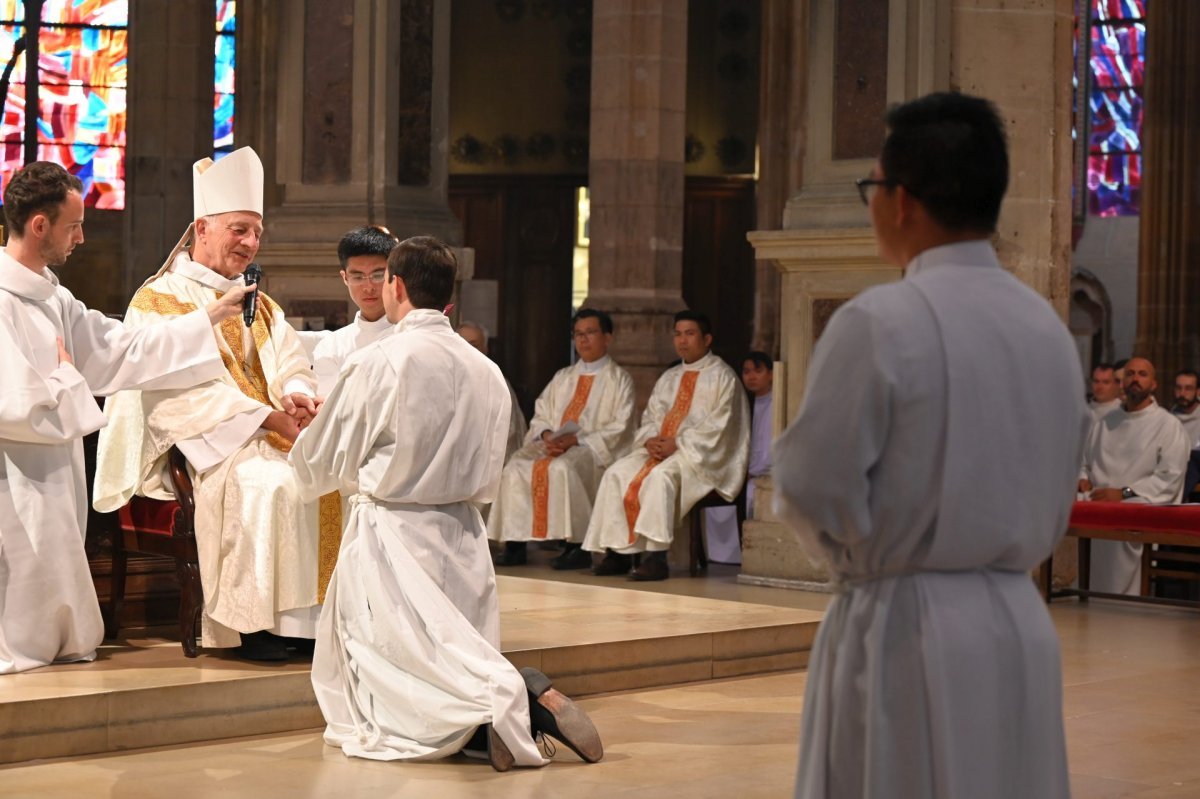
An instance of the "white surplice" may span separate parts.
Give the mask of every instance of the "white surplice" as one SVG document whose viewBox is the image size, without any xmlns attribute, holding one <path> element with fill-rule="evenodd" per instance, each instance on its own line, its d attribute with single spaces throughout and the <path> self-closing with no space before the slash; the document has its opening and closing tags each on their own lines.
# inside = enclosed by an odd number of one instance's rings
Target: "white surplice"
<svg viewBox="0 0 1200 799">
<path fill-rule="evenodd" d="M 618 460 L 603 474 L 583 546 L 585 550 L 599 552 L 609 549 L 624 553 L 668 550 L 673 539 L 675 527 L 694 504 L 714 490 L 728 501 L 739 495 L 745 479 L 749 444 L 749 412 L 745 392 L 736 374 L 720 357 L 710 352 L 691 364 L 682 363 L 667 370 L 656 382 L 629 454 Z M 638 494 L 640 506 L 631 532 L 626 512 L 625 492 L 650 459 L 644 443 L 660 434 L 663 422 L 675 404 L 685 373 L 698 373 L 691 404 L 675 435 L 677 451 L 652 469 L 643 479 Z"/>
<path fill-rule="evenodd" d="M 1180 502 L 1191 444 L 1179 419 L 1152 401 L 1146 408 L 1130 413 L 1120 407 L 1106 415 L 1092 428 L 1084 452 L 1084 466 L 1081 475 L 1096 488 L 1130 488 L 1138 497 L 1128 501 L 1152 504 Z M 1097 540 L 1092 542 L 1090 585 L 1091 590 L 1128 594 L 1140 594 L 1142 544 Z"/>
<path fill-rule="evenodd" d="M 1098 402 L 1095 400 L 1089 400 L 1088 407 L 1093 417 L 1094 422 L 1098 422 L 1109 413 L 1121 406 L 1121 399 L 1117 398 L 1112 400 L 1104 402 Z"/>
<path fill-rule="evenodd" d="M 1074 343 L 1051 305 L 1001 267 L 989 243 L 977 241 L 928 249 L 910 263 L 904 281 L 869 289 L 837 310 L 816 344 L 800 414 L 775 445 L 775 508 L 809 546 L 827 557 L 841 589 L 828 608 L 809 659 L 797 797 L 1033 799 L 1068 796 L 1058 638 L 1029 572 L 1049 555 L 1066 530 L 1083 440 L 1089 426 Z"/>
<path fill-rule="evenodd" d="M 334 331 L 302 334 L 300 338 L 320 336 L 311 350 L 311 362 L 318 381 L 317 391 L 320 396 L 326 396 L 336 382 L 339 373 L 349 355 L 393 332 L 394 326 L 385 315 L 374 321 L 365 320 L 359 310 L 352 322 Z"/>
<path fill-rule="evenodd" d="M 39 276 L 4 253 L 0 254 L 0 370 L 4 389 L 0 393 L 0 673 L 18 672 L 57 661 L 91 660 L 103 637 L 103 625 L 84 549 L 87 499 L 82 437 L 103 427 L 107 421 L 93 397 L 136 386 L 164 388 L 190 385 L 217 377 L 224 370 L 206 312 L 201 308 L 168 326 L 134 333 L 75 299 L 48 267 Z M 61 337 L 75 364 L 59 364 L 56 337 Z"/>
<path fill-rule="evenodd" d="M 1200 405 L 1196 405 L 1191 412 L 1186 413 L 1182 413 L 1178 411 L 1171 411 L 1182 424 L 1189 442 L 1189 448 L 1194 449 L 1200 447 Z"/>
<path fill-rule="evenodd" d="M 298 439 L 289 458 L 304 496 L 312 498 L 335 489 L 351 496 L 352 509 L 323 608 L 312 672 L 313 687 L 327 724 L 325 740 L 348 755 L 381 760 L 439 758 L 459 751 L 477 726 L 491 722 L 520 765 L 545 764 L 530 735 L 527 691 L 521 676 L 499 651 L 499 613 L 494 574 L 482 519 L 474 504 L 492 501 L 500 480 L 510 407 L 500 369 L 456 334 L 439 310 L 412 310 L 390 336 L 352 355 L 317 417 Z"/>
<path fill-rule="evenodd" d="M 315 396 L 316 381 L 300 342 L 277 304 L 261 292 L 254 326 L 246 329 L 239 315 L 216 329 L 226 368 L 215 380 L 187 390 L 120 392 L 105 405 L 109 425 L 99 438 L 93 505 L 100 511 L 116 510 L 136 494 L 162 499 L 172 498 L 163 470 L 167 449 L 176 444 L 195 471 L 196 535 L 205 605 L 202 620 L 202 642 L 205 647 L 233 647 L 240 643 L 239 634 L 268 629 L 281 635 L 314 637 L 317 619 L 318 529 L 322 519 L 317 503 L 300 501 L 286 457 L 286 441 L 260 427 L 270 411 L 282 409 L 281 397 L 295 392 Z M 135 329 L 161 323 L 195 306 L 202 306 L 241 281 L 240 277 L 228 279 L 179 252 L 167 268 L 145 284 L 133 297 L 124 324 Z"/>
<path fill-rule="evenodd" d="M 628 451 L 634 432 L 634 385 L 629 373 L 606 356 L 591 364 L 581 361 L 558 371 L 538 399 L 524 446 L 510 457 L 505 465 L 498 496 L 488 516 L 488 537 L 498 541 L 563 540 L 581 542 L 589 521 L 598 484 L 605 469 Z M 544 534 L 538 537 L 534 532 L 534 500 L 531 489 L 535 464 L 546 456 L 541 437 L 543 433 L 559 431 L 564 414 L 572 402 L 581 378 L 590 375 L 592 382 L 586 403 L 578 419 L 577 445 L 549 461 L 547 472 L 546 520 Z"/>
</svg>

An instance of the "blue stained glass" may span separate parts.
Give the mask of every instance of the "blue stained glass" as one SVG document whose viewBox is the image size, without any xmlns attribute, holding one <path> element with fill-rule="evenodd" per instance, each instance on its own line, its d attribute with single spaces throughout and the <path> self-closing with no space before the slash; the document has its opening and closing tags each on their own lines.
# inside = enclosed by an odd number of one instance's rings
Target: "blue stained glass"
<svg viewBox="0 0 1200 799">
<path fill-rule="evenodd" d="M 1112 152 L 1136 152 L 1141 150 L 1140 135 L 1143 118 L 1143 107 L 1140 92 L 1131 89 L 1123 90 L 1093 91 L 1090 100 L 1092 122 L 1089 134 L 1089 152 L 1094 154 Z"/>
<path fill-rule="evenodd" d="M 219 157 L 222 148 L 226 151 L 232 148 L 234 132 L 234 98 L 236 71 L 236 0 L 215 0 L 216 18 L 214 53 L 214 151 L 214 157 Z"/>
<path fill-rule="evenodd" d="M 1114 216 L 1135 215 L 1139 213 L 1140 200 L 1141 154 L 1107 154 L 1088 157 L 1089 214 L 1103 216 Z"/>
<path fill-rule="evenodd" d="M 1146 0 L 1093 0 L 1093 18 L 1098 20 L 1135 19 L 1146 18 Z"/>
<path fill-rule="evenodd" d="M 1091 28 L 1091 40 L 1090 63 L 1095 87 L 1123 87 L 1144 85 L 1145 24 L 1123 25 L 1125 26 L 1097 25 Z"/>
</svg>

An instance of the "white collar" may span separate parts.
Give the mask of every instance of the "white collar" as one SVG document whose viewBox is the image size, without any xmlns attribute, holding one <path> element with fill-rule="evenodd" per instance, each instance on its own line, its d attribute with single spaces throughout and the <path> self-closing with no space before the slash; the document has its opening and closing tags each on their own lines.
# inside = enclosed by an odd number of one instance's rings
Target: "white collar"
<svg viewBox="0 0 1200 799">
<path fill-rule="evenodd" d="M 176 256 L 168 271 L 175 273 L 193 280 L 222 293 L 226 292 L 235 287 L 244 284 L 241 274 L 231 279 L 227 278 L 204 265 L 191 259 L 188 253 L 180 252 Z"/>
<path fill-rule="evenodd" d="M 590 363 L 586 362 L 581 359 L 576 363 L 581 374 L 596 374 L 605 368 L 611 359 L 607 353 L 599 359 Z"/>
<path fill-rule="evenodd" d="M 59 285 L 58 278 L 48 266 L 43 267 L 40 274 L 30 269 L 3 250 L 0 259 L 0 287 L 18 296 L 44 302 L 52 296 Z"/>
<path fill-rule="evenodd" d="M 387 318 L 386 314 L 382 315 L 379 319 L 372 321 L 365 320 L 362 315 L 362 311 L 357 311 L 354 320 L 354 325 L 364 332 L 377 332 L 392 326 L 392 324 Z"/>
<path fill-rule="evenodd" d="M 985 239 L 975 239 L 933 247 L 923 251 L 913 258 L 905 268 L 905 277 L 909 277 L 934 268 L 948 266 L 976 267 L 981 266 L 1002 268 L 991 243 Z"/>
</svg>

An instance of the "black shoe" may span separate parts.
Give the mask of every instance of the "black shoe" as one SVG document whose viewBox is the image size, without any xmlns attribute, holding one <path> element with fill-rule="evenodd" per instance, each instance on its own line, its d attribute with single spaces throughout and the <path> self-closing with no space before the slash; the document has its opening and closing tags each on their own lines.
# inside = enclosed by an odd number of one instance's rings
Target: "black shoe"
<svg viewBox="0 0 1200 799">
<path fill-rule="evenodd" d="M 594 567 L 593 574 L 599 576 L 622 575 L 629 573 L 632 566 L 632 556 L 617 553 L 612 550 L 606 550 L 605 556 L 601 562 Z"/>
<path fill-rule="evenodd" d="M 234 650 L 239 657 L 248 660 L 266 662 L 276 662 L 288 660 L 289 656 L 286 643 L 284 639 L 266 630 L 262 630 L 257 632 L 240 634 L 241 645 Z"/>
<path fill-rule="evenodd" d="M 589 569 L 592 565 L 592 558 L 590 552 L 583 550 L 579 544 L 569 544 L 567 550 L 557 557 L 549 561 L 553 570 L 568 570 Z"/>
<path fill-rule="evenodd" d="M 519 669 L 528 690 L 532 731 L 535 736 L 539 733 L 553 737 L 569 747 L 584 760 L 590 763 L 599 762 L 603 757 L 603 747 L 597 731 L 587 714 L 572 700 L 553 688 L 550 679 L 537 669 L 527 667 Z"/>
<path fill-rule="evenodd" d="M 641 560 L 639 566 L 630 572 L 629 579 L 635 581 L 661 581 L 669 578 L 669 569 L 666 558 L 665 553 L 648 553 Z"/>
<path fill-rule="evenodd" d="M 494 565 L 499 566 L 511 566 L 526 565 L 527 561 L 527 551 L 526 542 L 521 541 L 519 542 L 506 542 L 503 552 L 494 558 Z"/>
<path fill-rule="evenodd" d="M 285 644 L 295 655 L 303 657 L 310 657 L 314 654 L 315 648 L 315 639 L 299 637 L 284 637 Z"/>
</svg>

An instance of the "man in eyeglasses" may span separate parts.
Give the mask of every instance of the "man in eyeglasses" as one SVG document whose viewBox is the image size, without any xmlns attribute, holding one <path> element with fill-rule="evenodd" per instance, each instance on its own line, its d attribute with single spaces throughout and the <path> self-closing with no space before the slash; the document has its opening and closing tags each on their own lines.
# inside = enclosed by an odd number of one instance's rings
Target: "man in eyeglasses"
<svg viewBox="0 0 1200 799">
<path fill-rule="evenodd" d="M 887 113 L 888 136 L 872 175 L 861 183 L 881 257 L 905 270 L 904 280 L 869 289 L 837 309 L 814 349 L 800 414 L 775 445 L 775 508 L 811 548 L 828 559 L 838 592 L 828 609 L 809 659 L 797 797 L 1065 797 L 1069 795 L 1062 713 L 1062 682 L 1057 634 L 1029 573 L 1049 555 L 1067 528 L 1083 441 L 1092 421 L 1084 403 L 1076 348 L 1054 307 L 1002 267 L 991 244 L 1008 181 L 1007 139 L 996 107 L 981 98 L 943 92 L 914 100 Z"/>
<path fill-rule="evenodd" d="M 351 323 L 335 331 L 306 335 L 318 337 L 312 352 L 313 367 L 318 379 L 318 394 L 324 398 L 331 390 L 347 357 L 352 353 L 392 332 L 394 326 L 387 319 L 382 299 L 382 291 L 387 275 L 387 257 L 399 240 L 386 229 L 376 225 L 367 225 L 353 229 L 344 235 L 337 246 L 341 278 L 358 310 Z"/>
<path fill-rule="evenodd" d="M 254 660 L 286 660 L 292 647 L 310 651 L 318 617 L 318 540 L 335 540 L 340 533 L 340 498 L 334 494 L 318 502 L 301 503 L 286 456 L 300 430 L 312 420 L 318 407 L 316 379 L 300 341 L 277 303 L 260 291 L 253 323 L 247 328 L 241 315 L 225 320 L 216 329 L 225 370 L 219 378 L 185 391 L 119 392 L 104 408 L 110 422 L 99 438 L 94 504 L 101 512 L 117 510 L 136 494 L 161 499 L 173 499 L 164 469 L 168 448 L 176 445 L 194 470 L 195 528 L 203 593 L 202 642 L 205 647 L 239 647 L 240 656 Z M 136 292 L 125 315 L 125 325 L 137 328 L 170 320 L 243 284 L 243 274 L 257 254 L 263 235 L 263 168 L 257 154 L 247 146 L 215 162 L 206 158 L 193 165 L 194 220 L 160 270 Z"/>
</svg>

